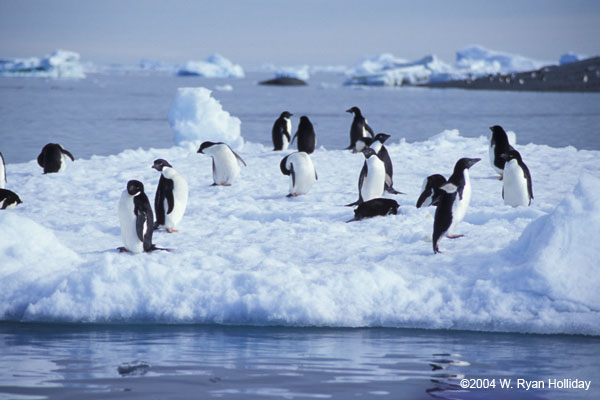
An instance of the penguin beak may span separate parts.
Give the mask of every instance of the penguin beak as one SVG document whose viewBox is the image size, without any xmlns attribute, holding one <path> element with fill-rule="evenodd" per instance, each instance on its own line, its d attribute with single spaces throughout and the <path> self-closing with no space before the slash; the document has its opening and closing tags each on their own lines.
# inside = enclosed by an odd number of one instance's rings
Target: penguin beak
<svg viewBox="0 0 600 400">
<path fill-rule="evenodd" d="M 471 159 L 470 165 L 469 168 L 471 167 L 481 160 L 480 158 L 473 158 L 475 159 Z"/>
<path fill-rule="evenodd" d="M 346 109 L 346 112 L 351 113 L 353 112 L 352 109 L 348 109 L 347 111 Z"/>
</svg>

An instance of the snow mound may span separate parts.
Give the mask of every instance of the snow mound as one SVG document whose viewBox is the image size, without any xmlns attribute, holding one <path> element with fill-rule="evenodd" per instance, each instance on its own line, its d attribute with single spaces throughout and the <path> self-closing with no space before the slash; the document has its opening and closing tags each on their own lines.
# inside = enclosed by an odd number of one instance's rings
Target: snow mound
<svg viewBox="0 0 600 400">
<path fill-rule="evenodd" d="M 589 56 L 585 55 L 577 54 L 572 52 L 568 52 L 560 56 L 559 63 L 559 65 L 563 65 L 583 60 L 589 58 Z"/>
<path fill-rule="evenodd" d="M 174 133 L 174 143 L 179 146 L 187 142 L 196 146 L 204 141 L 223 142 L 237 149 L 241 148 L 244 142 L 241 133 L 241 122 L 239 118 L 230 115 L 230 113 L 224 110 L 219 102 L 211 96 L 211 90 L 203 87 L 178 88 L 177 94 L 169 112 L 168 119 Z"/>
<path fill-rule="evenodd" d="M 0 76 L 35 77 L 61 79 L 80 79 L 85 78 L 84 66 L 80 62 L 80 55 L 75 52 L 64 50 L 56 50 L 51 54 L 41 59 L 35 57 L 24 59 L 0 59 Z"/>
<path fill-rule="evenodd" d="M 232 62 L 228 59 L 218 54 L 214 54 L 203 61 L 189 61 L 177 71 L 177 74 L 181 76 L 199 76 L 209 78 L 243 78 L 245 75 L 241 66 Z"/>
</svg>

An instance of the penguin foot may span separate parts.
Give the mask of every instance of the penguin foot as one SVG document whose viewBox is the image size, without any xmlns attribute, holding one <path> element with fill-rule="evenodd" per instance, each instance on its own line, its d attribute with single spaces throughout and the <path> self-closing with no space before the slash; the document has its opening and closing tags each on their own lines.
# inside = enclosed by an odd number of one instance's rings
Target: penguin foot
<svg viewBox="0 0 600 400">
<path fill-rule="evenodd" d="M 296 193 L 290 193 L 285 197 L 296 197 L 299 195 Z"/>
<path fill-rule="evenodd" d="M 397 195 L 400 194 L 404 194 L 406 193 L 398 191 L 392 187 L 385 186 L 385 191 L 391 194 Z"/>
<path fill-rule="evenodd" d="M 218 186 L 218 184 L 216 183 L 214 183 L 209 186 Z"/>
<path fill-rule="evenodd" d="M 503 174 L 499 175 L 498 180 L 501 181 L 503 180 L 503 175 L 501 175 Z"/>
<path fill-rule="evenodd" d="M 434 254 L 443 253 L 439 248 L 436 243 L 433 248 Z"/>
<path fill-rule="evenodd" d="M 465 236 L 462 234 L 449 234 L 445 236 L 450 239 L 455 239 L 460 238 Z"/>
<path fill-rule="evenodd" d="M 179 231 L 177 230 L 172 228 L 168 228 L 165 230 L 169 233 L 174 233 Z"/>
<path fill-rule="evenodd" d="M 124 247 L 118 247 L 117 250 L 121 253 L 130 253 L 130 251 Z"/>
<path fill-rule="evenodd" d="M 352 203 L 344 205 L 347 207 L 355 206 L 360 204 L 360 200 L 358 200 Z"/>
</svg>

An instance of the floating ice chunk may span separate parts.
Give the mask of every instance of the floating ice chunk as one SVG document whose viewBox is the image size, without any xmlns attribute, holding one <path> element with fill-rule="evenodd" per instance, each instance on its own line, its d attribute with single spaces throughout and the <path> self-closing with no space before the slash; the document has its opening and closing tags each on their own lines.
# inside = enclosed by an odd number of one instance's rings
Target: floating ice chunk
<svg viewBox="0 0 600 400">
<path fill-rule="evenodd" d="M 198 146 L 203 141 L 223 142 L 235 149 L 240 149 L 244 142 L 241 136 L 241 122 L 239 118 L 230 115 L 230 113 L 224 110 L 219 102 L 211 96 L 211 90 L 203 87 L 178 88 L 176 97 L 171 107 L 168 117 L 169 122 L 174 132 L 174 141 L 176 145 L 183 145 L 186 141 Z"/>
<path fill-rule="evenodd" d="M 58 79 L 63 78 L 80 79 L 85 77 L 84 67 L 80 62 L 80 55 L 75 52 L 64 50 L 57 50 L 40 60 L 34 57 L 25 59 L 0 59 L 0 76 L 37 77 Z"/>
<path fill-rule="evenodd" d="M 181 76 L 199 76 L 209 78 L 243 78 L 245 75 L 241 66 L 234 63 L 219 54 L 215 54 L 202 61 L 190 61 L 183 66 L 179 68 L 177 74 Z"/>
</svg>

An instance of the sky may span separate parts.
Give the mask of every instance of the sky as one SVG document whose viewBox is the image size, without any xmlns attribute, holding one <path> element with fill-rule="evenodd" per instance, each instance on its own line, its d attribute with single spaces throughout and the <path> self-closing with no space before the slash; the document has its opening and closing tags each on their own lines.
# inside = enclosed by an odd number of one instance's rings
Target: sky
<svg viewBox="0 0 600 400">
<path fill-rule="evenodd" d="M 262 1 L 240 0 L 164 0 L 0 0 L 0 57 L 41 57 L 59 48 L 79 52 L 83 61 L 135 64 L 144 58 L 169 62 L 183 62 L 203 59 L 216 52 L 247 68 L 269 63 L 277 65 L 351 65 L 365 57 L 388 52 L 405 59 L 414 60 L 428 54 L 435 54 L 446 62 L 454 62 L 456 51 L 470 44 L 478 44 L 491 49 L 556 62 L 561 54 L 571 51 L 579 54 L 600 55 L 600 1 L 592 0 L 421 0 L 329 0 L 266 0 Z"/>
</svg>

